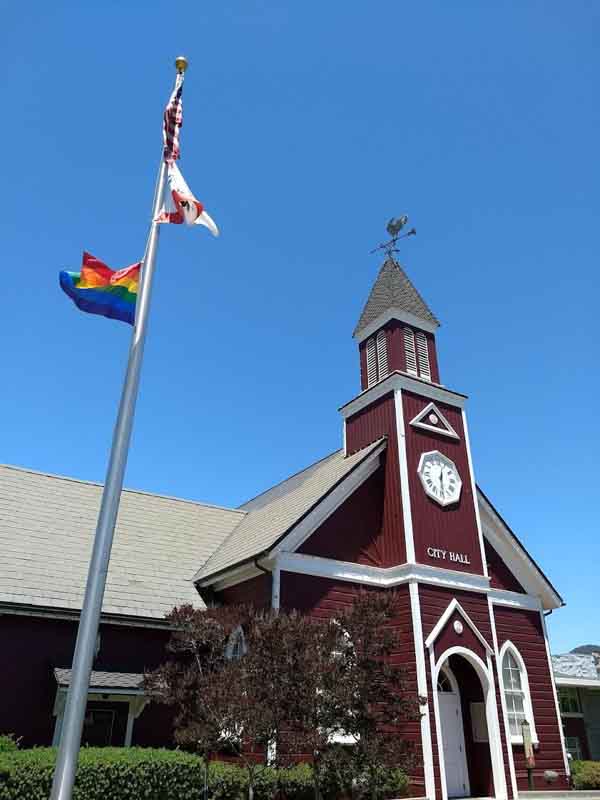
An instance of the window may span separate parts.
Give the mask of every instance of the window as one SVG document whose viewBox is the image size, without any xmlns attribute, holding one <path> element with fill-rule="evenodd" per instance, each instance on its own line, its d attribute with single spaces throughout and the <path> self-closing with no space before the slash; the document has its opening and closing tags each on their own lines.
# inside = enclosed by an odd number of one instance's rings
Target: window
<svg viewBox="0 0 600 800">
<path fill-rule="evenodd" d="M 562 687 L 558 689 L 560 708 L 562 714 L 575 714 L 580 715 L 582 714 L 578 691 L 576 687 Z"/>
<path fill-rule="evenodd" d="M 371 386 L 377 382 L 384 379 L 389 374 L 387 350 L 387 336 L 384 330 L 380 330 L 376 337 L 372 337 L 367 341 L 366 348 L 367 380 L 367 387 Z"/>
<path fill-rule="evenodd" d="M 230 635 L 225 654 L 227 659 L 233 661 L 238 660 L 244 656 L 247 651 L 247 648 L 243 631 L 241 626 L 239 626 Z"/>
<path fill-rule="evenodd" d="M 489 742 L 489 738 L 487 726 L 486 710 L 484 702 L 470 702 L 470 710 L 472 731 L 473 741 L 479 743 Z"/>
<path fill-rule="evenodd" d="M 438 678 L 437 685 L 438 692 L 447 693 L 452 693 L 453 689 L 449 678 L 447 674 L 442 670 L 440 670 Z"/>
<path fill-rule="evenodd" d="M 570 757 L 574 760 L 582 760 L 582 753 L 580 741 L 579 737 L 573 736 L 566 736 L 565 739 L 565 746 Z"/>
<path fill-rule="evenodd" d="M 527 675 L 524 663 L 517 649 L 508 641 L 502 648 L 501 669 L 504 698 L 511 736 L 512 743 L 522 743 L 522 724 L 526 719 L 531 727 L 532 742 L 537 743 L 537 736 L 534 722 Z"/>
<path fill-rule="evenodd" d="M 406 370 L 409 374 L 420 377 L 431 382 L 431 372 L 428 345 L 426 334 L 421 331 L 414 332 L 411 328 L 405 327 L 403 331 Z"/>
</svg>

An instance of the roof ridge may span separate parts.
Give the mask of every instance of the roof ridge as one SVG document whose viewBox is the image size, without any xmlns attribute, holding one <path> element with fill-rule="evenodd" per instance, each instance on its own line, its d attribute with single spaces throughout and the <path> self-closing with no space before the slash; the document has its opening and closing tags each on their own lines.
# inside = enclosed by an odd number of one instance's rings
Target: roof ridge
<svg viewBox="0 0 600 800">
<path fill-rule="evenodd" d="M 174 496 L 137 489 L 124 487 L 123 492 L 179 502 L 201 507 L 221 510 L 244 515 L 249 513 L 235 507 L 228 507 Z M 71 476 L 58 474 L 10 464 L 0 463 L 0 469 L 4 468 L 15 471 L 28 473 L 58 480 L 103 488 L 104 484 L 98 481 L 94 481 L 77 478 Z"/>
<path fill-rule="evenodd" d="M 334 451 L 303 468 L 274 484 L 268 488 L 254 496 L 238 506 L 237 509 L 241 509 L 245 505 L 249 504 L 264 495 L 296 477 L 322 462 L 341 452 L 343 448 L 339 448 Z M 247 514 L 251 512 L 243 512 Z"/>
</svg>

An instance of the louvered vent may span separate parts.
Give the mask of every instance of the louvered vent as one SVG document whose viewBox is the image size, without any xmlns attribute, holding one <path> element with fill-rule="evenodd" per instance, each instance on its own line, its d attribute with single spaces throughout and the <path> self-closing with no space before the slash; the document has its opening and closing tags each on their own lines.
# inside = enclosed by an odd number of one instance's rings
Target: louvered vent
<svg viewBox="0 0 600 800">
<path fill-rule="evenodd" d="M 376 338 L 377 361 L 378 367 L 378 380 L 381 380 L 387 376 L 389 371 L 388 369 L 387 346 L 387 338 L 384 331 L 379 331 Z"/>
<path fill-rule="evenodd" d="M 377 360 L 375 339 L 372 338 L 367 341 L 366 349 L 367 367 L 367 385 L 368 387 L 377 382 Z"/>
<path fill-rule="evenodd" d="M 419 373 L 420 377 L 430 381 L 431 377 L 427 339 L 424 333 L 419 331 L 416 335 L 416 339 L 418 360 Z"/>
<path fill-rule="evenodd" d="M 415 341 L 413 331 L 409 328 L 405 328 L 403 332 L 406 364 L 406 368 L 407 372 L 414 375 L 418 375 L 417 367 L 417 363 L 415 349 Z"/>
</svg>

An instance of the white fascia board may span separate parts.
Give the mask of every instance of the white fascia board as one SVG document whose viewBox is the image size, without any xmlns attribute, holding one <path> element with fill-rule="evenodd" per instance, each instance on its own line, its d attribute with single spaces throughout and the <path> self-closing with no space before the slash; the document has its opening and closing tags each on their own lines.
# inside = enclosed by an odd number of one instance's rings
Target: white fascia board
<svg viewBox="0 0 600 800">
<path fill-rule="evenodd" d="M 393 319 L 406 323 L 411 326 L 435 334 L 439 327 L 439 323 L 433 323 L 418 316 L 408 311 L 395 307 L 387 309 L 383 312 L 353 337 L 360 344 L 378 330 L 389 321 Z"/>
<path fill-rule="evenodd" d="M 563 605 L 562 601 L 539 570 L 531 558 L 519 545 L 513 535 L 509 532 L 490 504 L 478 491 L 477 494 L 480 514 L 483 510 L 482 519 L 482 527 L 484 536 L 498 553 L 503 560 L 529 595 L 541 597 L 543 608 L 547 610 L 559 608 Z"/>
<path fill-rule="evenodd" d="M 456 598 L 453 598 L 425 641 L 426 647 L 431 647 L 449 620 L 453 613 L 458 613 L 465 621 L 484 648 L 487 653 L 493 653 L 493 650 Z"/>
<path fill-rule="evenodd" d="M 490 594 L 491 599 L 494 604 L 539 612 L 541 609 L 541 602 L 538 596 L 531 595 L 505 590 L 494 589 Z"/>
<path fill-rule="evenodd" d="M 394 371 L 383 380 L 366 389 L 355 398 L 342 406 L 338 409 L 345 420 L 346 419 L 385 395 L 394 391 L 404 390 L 416 393 L 435 401 L 442 402 L 457 408 L 464 408 L 468 398 L 464 395 L 445 388 L 438 384 L 412 377 L 405 373 L 398 371 Z"/>
<path fill-rule="evenodd" d="M 297 524 L 292 529 L 282 541 L 269 551 L 269 556 L 273 558 L 284 552 L 293 552 L 305 542 L 326 520 L 335 511 L 380 467 L 380 457 L 388 442 L 383 441 L 381 445 L 377 448 L 329 493 L 319 504 Z"/>
<path fill-rule="evenodd" d="M 214 578 L 208 577 L 202 581 L 197 582 L 200 587 L 204 587 L 211 586 L 217 592 L 221 591 L 237 584 L 258 576 L 265 573 L 260 569 L 259 570 L 254 561 L 239 566 L 224 573 L 215 581 Z M 263 569 L 269 569 L 269 565 L 262 563 Z"/>
<path fill-rule="evenodd" d="M 600 679 L 579 678 L 566 676 L 555 677 L 555 682 L 557 686 L 566 687 L 574 687 L 585 688 L 600 689 Z"/>
</svg>

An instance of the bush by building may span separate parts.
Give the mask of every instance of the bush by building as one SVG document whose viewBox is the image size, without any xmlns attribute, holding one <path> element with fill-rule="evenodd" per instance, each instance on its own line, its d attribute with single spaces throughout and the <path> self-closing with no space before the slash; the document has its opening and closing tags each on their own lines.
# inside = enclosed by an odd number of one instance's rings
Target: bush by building
<svg viewBox="0 0 600 800">
<path fill-rule="evenodd" d="M 129 798 L 148 800 L 181 800 L 187 798 L 198 800 L 203 797 L 205 778 L 204 763 L 197 756 L 179 751 L 138 748 L 82 748 L 80 755 L 73 800 L 125 800 Z M 57 750 L 50 748 L 36 748 L 29 750 L 14 750 L 0 752 L 0 800 L 47 800 L 50 793 Z M 284 769 L 274 769 L 267 767 L 259 773 L 254 790 L 255 800 L 271 800 L 276 797 L 292 800 L 311 800 L 314 796 L 314 779 L 311 767 L 306 763 Z M 208 776 L 208 800 L 242 800 L 248 792 L 248 772 L 234 763 L 210 762 Z M 388 797 L 396 797 L 407 788 L 407 777 L 399 770 L 389 770 L 384 780 Z M 336 786 L 331 781 L 323 795 L 324 800 L 335 800 L 348 788 Z"/>
<path fill-rule="evenodd" d="M 600 761 L 575 761 L 572 765 L 572 775 L 573 785 L 576 790 L 600 790 Z"/>
</svg>

